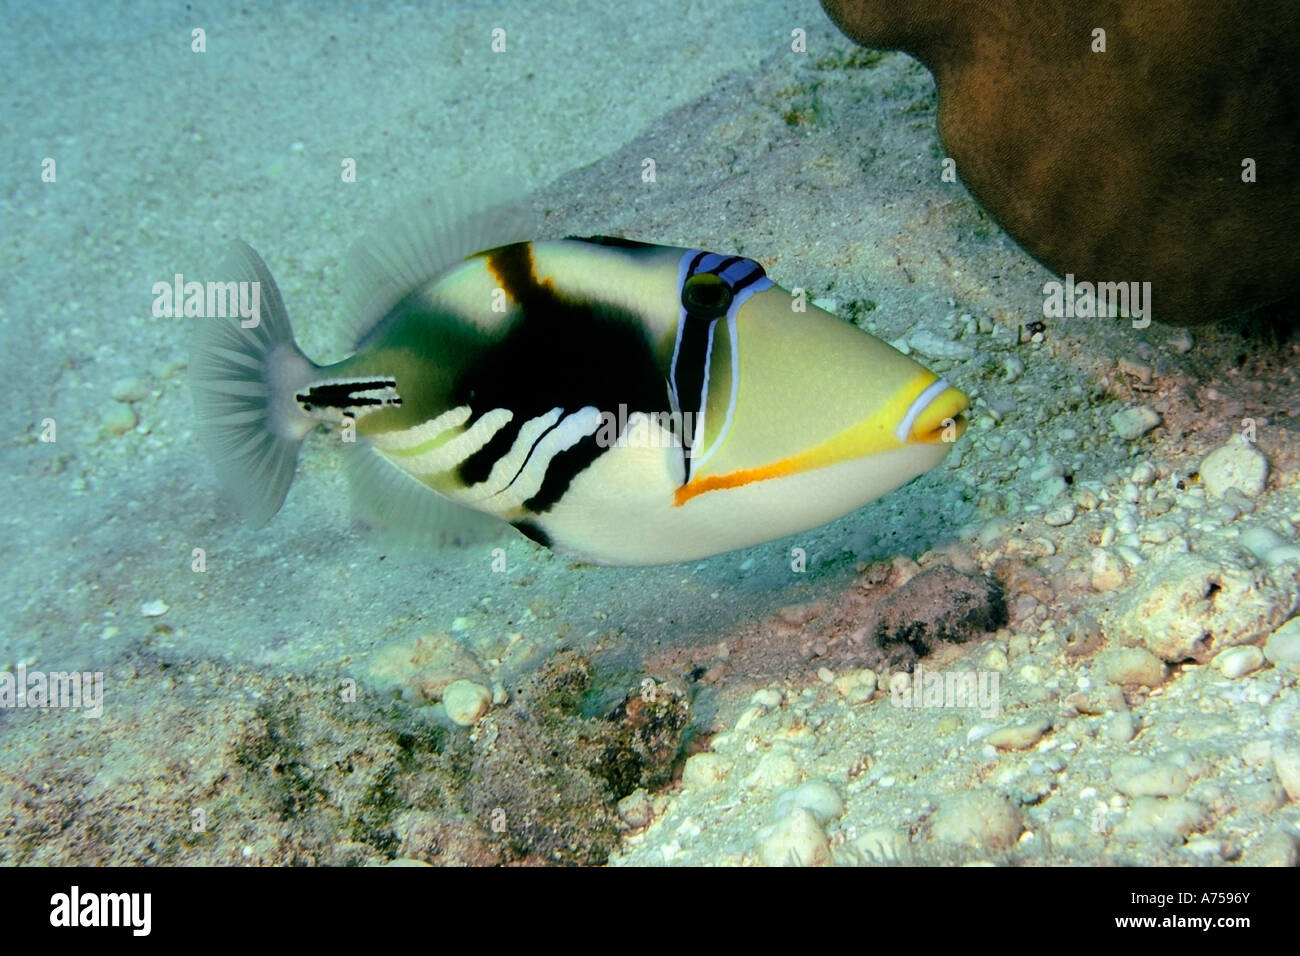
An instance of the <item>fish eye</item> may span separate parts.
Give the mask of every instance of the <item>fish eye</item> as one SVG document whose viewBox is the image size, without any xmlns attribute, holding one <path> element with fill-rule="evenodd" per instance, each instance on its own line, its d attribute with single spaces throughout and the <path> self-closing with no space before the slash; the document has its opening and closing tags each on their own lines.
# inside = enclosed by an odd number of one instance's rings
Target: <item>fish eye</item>
<svg viewBox="0 0 1300 956">
<path fill-rule="evenodd" d="M 683 285 L 681 299 L 684 307 L 689 315 L 707 318 L 715 318 L 726 313 L 733 299 L 733 294 L 729 285 L 717 275 L 710 273 L 701 273 L 689 277 Z"/>
</svg>

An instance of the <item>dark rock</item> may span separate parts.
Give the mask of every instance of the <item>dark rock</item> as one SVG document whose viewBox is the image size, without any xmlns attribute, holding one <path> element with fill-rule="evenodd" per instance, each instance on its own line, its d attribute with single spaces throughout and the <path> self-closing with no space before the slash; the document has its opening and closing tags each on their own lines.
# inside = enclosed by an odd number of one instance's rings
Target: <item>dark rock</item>
<svg viewBox="0 0 1300 956">
<path fill-rule="evenodd" d="M 1092 282 L 1152 282 L 1153 318 L 1176 325 L 1210 322 L 1274 302 L 1295 291 L 1300 270 L 1300 181 L 1295 165 L 1300 149 L 1300 9 L 1290 0 L 1103 0 L 1085 4 L 1067 0 L 958 0 L 939 4 L 910 0 L 821 0 L 826 11 L 846 34 L 869 47 L 904 50 L 930 68 L 939 93 L 939 133 L 962 181 L 1009 234 L 1028 252 L 1054 271 Z M 1243 182 L 1243 160 L 1254 159 L 1257 182 Z M 1105 30 L 1105 52 L 1093 52 L 1095 29 Z"/>
</svg>

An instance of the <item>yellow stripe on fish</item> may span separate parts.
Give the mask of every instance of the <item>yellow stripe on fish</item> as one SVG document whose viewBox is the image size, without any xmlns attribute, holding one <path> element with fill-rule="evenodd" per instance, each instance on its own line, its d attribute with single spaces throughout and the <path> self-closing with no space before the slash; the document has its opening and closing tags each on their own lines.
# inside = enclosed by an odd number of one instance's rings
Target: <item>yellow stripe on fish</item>
<svg viewBox="0 0 1300 956">
<path fill-rule="evenodd" d="M 690 560 L 762 542 L 833 520 L 934 467 L 962 428 L 966 396 L 899 351 L 779 288 L 753 259 L 605 237 L 526 241 L 494 210 L 447 226 L 426 215 L 363 248 L 356 258 L 363 331 L 354 355 L 329 367 L 315 366 L 297 349 L 282 300 L 264 263 L 250 247 L 239 243 L 225 279 L 261 282 L 262 322 L 255 328 L 203 319 L 191 366 L 201 433 L 216 456 L 222 483 L 255 522 L 270 519 L 287 495 L 301 439 L 322 422 L 353 432 L 357 500 L 388 525 L 433 525 L 464 541 L 501 520 L 563 553 L 603 564 L 643 564 Z"/>
</svg>

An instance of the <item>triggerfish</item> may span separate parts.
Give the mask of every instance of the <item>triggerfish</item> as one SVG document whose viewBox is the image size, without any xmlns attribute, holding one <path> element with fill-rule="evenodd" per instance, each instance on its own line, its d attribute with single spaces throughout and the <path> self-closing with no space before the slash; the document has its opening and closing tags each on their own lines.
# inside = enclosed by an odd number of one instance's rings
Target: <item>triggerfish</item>
<svg viewBox="0 0 1300 956">
<path fill-rule="evenodd" d="M 643 565 L 691 560 L 756 544 L 824 524 L 908 482 L 940 462 L 965 425 L 966 396 L 936 374 L 874 337 L 773 283 L 752 258 L 605 237 L 525 241 L 511 215 L 498 210 L 461 217 L 426 213 L 365 244 L 353 257 L 357 333 L 352 356 L 332 365 L 315 365 L 296 346 L 283 300 L 266 265 L 251 247 L 237 243 L 222 279 L 260 284 L 257 320 L 201 318 L 190 369 L 201 436 L 213 454 L 224 487 L 250 521 L 263 524 L 279 509 L 292 482 L 300 443 L 317 425 L 331 425 L 349 454 L 355 499 L 375 523 L 467 540 L 502 521 L 557 552 L 600 564 Z"/>
</svg>

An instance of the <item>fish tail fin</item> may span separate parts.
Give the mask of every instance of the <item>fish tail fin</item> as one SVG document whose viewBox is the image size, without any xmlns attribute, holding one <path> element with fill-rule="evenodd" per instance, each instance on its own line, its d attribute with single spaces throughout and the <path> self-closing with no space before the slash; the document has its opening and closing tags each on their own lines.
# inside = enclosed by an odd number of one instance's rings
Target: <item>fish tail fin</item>
<svg viewBox="0 0 1300 956">
<path fill-rule="evenodd" d="M 248 244 L 235 242 L 221 272 L 222 280 L 252 283 L 258 306 L 250 319 L 209 317 L 198 319 L 192 343 L 189 371 L 199 435 L 214 463 L 223 490 L 250 524 L 262 526 L 280 509 L 292 482 L 301 441 L 318 422 L 299 408 L 294 394 L 311 380 L 318 368 L 297 348 L 283 300 L 266 264 Z"/>
</svg>

